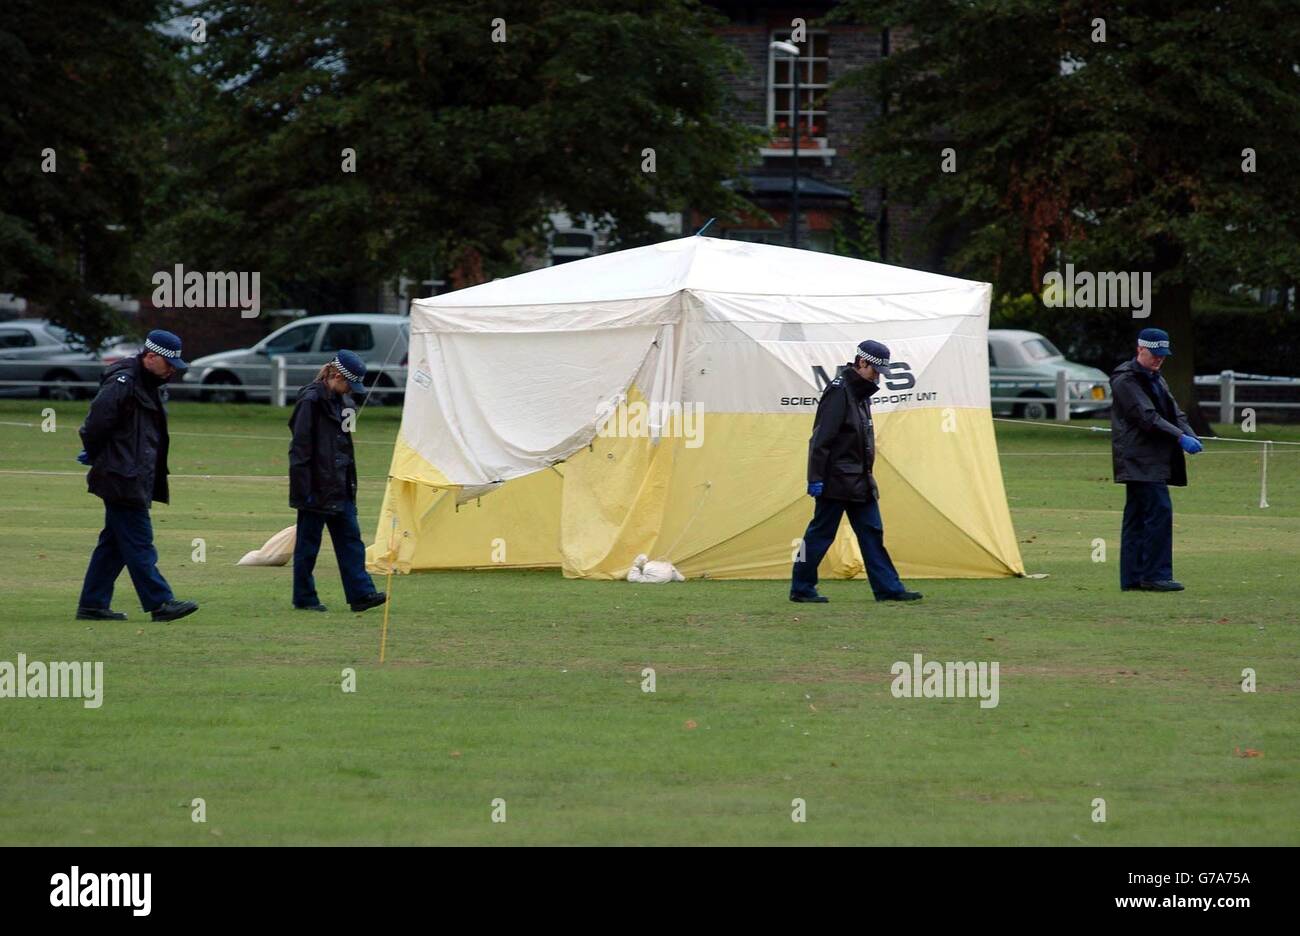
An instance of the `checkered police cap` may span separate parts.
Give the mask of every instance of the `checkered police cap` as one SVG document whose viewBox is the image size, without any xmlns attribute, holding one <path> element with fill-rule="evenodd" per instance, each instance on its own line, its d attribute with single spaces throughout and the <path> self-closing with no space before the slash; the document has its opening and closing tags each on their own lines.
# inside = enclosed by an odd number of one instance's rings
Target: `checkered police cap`
<svg viewBox="0 0 1300 936">
<path fill-rule="evenodd" d="M 357 383 L 361 381 L 361 377 L 350 370 L 340 361 L 339 357 L 336 356 L 331 363 L 341 375 L 351 383 Z"/>
<path fill-rule="evenodd" d="M 1146 328 L 1139 333 L 1137 341 L 1138 346 L 1147 349 L 1153 353 L 1161 356 L 1171 354 L 1171 344 L 1168 334 L 1164 330 L 1156 328 Z"/>
<path fill-rule="evenodd" d="M 890 350 L 880 342 L 872 340 L 865 340 L 857 346 L 857 357 L 878 368 L 888 367 L 890 362 Z"/>
<path fill-rule="evenodd" d="M 178 370 L 185 370 L 190 365 L 182 359 L 182 347 L 180 338 L 173 333 L 160 329 L 156 329 L 149 332 L 145 339 L 143 346 L 145 351 L 154 353 L 168 360 L 170 364 Z"/>
</svg>

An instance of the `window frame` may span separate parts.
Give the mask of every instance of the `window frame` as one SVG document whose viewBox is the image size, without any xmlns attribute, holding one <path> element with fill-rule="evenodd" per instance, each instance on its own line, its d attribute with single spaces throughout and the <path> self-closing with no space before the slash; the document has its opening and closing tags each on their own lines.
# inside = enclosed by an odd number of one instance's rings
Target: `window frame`
<svg viewBox="0 0 1300 936">
<path fill-rule="evenodd" d="M 375 328 L 372 324 L 365 322 L 327 322 L 320 337 L 319 348 L 320 352 L 334 352 L 345 349 L 357 352 L 372 351 L 376 346 Z M 343 329 L 365 329 L 369 337 L 369 344 L 364 347 L 353 343 L 345 344 L 332 347 L 327 346 L 331 330 L 336 328 Z"/>
<path fill-rule="evenodd" d="M 282 331 L 268 337 L 262 347 L 269 354 L 286 354 L 309 353 L 315 349 L 320 336 L 322 323 L 317 322 L 313 323 L 294 323 L 288 326 Z M 297 348 L 280 350 L 272 345 L 279 338 L 292 334 L 293 330 L 300 329 L 305 330 L 313 327 L 315 331 L 312 337 L 309 347 L 305 350 Z"/>
<path fill-rule="evenodd" d="M 18 350 L 37 347 L 39 343 L 31 330 L 20 327 L 10 327 L 6 328 L 0 328 L 0 337 L 9 334 L 26 339 L 26 343 L 20 344 L 9 344 L 0 342 L 0 349 L 13 350 Z"/>
<path fill-rule="evenodd" d="M 830 29 L 808 29 L 806 43 L 794 43 L 800 46 L 801 55 L 792 63 L 793 67 L 806 66 L 805 74 L 812 75 L 814 64 L 821 62 L 826 63 L 826 82 L 820 83 L 804 80 L 804 76 L 800 75 L 800 91 L 828 92 L 831 86 L 830 65 Z M 789 41 L 788 30 L 779 31 L 771 30 L 769 34 L 767 82 L 766 90 L 767 126 L 775 135 L 778 109 L 776 105 L 776 94 L 778 90 L 793 91 L 793 81 L 778 85 L 776 81 L 776 64 L 779 59 L 789 59 L 784 55 L 778 55 L 769 44 L 774 41 Z M 829 108 L 806 110 L 800 106 L 800 120 L 809 130 L 809 136 L 823 144 L 827 143 L 829 138 L 828 129 Z M 825 56 L 812 56 L 814 37 L 825 36 Z M 823 132 L 819 135 L 812 135 L 811 129 L 815 122 L 813 117 L 819 117 Z M 791 109 L 782 111 L 792 118 L 794 113 Z M 803 55 L 805 44 L 809 54 Z"/>
<path fill-rule="evenodd" d="M 1036 337 L 1024 340 L 1021 346 L 1027 359 L 1035 363 L 1059 357 L 1064 358 L 1063 353 L 1048 339 L 1042 336 Z M 1035 353 L 1034 346 L 1039 346 L 1047 353 L 1039 354 Z"/>
</svg>

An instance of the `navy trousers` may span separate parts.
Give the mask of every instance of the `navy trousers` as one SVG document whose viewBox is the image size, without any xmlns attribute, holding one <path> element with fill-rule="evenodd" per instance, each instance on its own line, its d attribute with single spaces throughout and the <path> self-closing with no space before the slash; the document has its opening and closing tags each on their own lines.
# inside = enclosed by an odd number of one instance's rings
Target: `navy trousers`
<svg viewBox="0 0 1300 936">
<path fill-rule="evenodd" d="M 1120 565 L 1121 587 L 1134 587 L 1143 582 L 1164 581 L 1172 579 L 1173 511 L 1167 484 L 1154 482 L 1127 482 L 1125 507 L 1123 517 Z"/>
<path fill-rule="evenodd" d="M 174 597 L 170 587 L 157 568 L 157 553 L 153 543 L 153 534 L 149 509 L 124 506 L 105 502 L 105 524 L 91 557 L 84 581 L 79 607 L 109 610 L 116 580 L 125 567 L 128 571 L 144 611 L 153 611 Z"/>
<path fill-rule="evenodd" d="M 804 536 L 804 559 L 793 564 L 791 595 L 807 596 L 815 594 L 818 580 L 818 567 L 836 536 L 843 516 L 846 512 L 864 558 L 868 579 L 874 595 L 878 597 L 905 591 L 884 545 L 882 522 L 877 501 L 857 502 L 817 497 L 814 515 Z"/>
<path fill-rule="evenodd" d="M 335 512 L 304 510 L 298 511 L 293 567 L 293 604 L 302 607 L 319 604 L 313 574 L 324 528 L 328 527 L 333 545 L 346 599 L 350 604 L 359 601 L 376 591 L 373 581 L 365 569 L 365 547 L 361 538 L 355 504 L 348 503 L 342 510 Z"/>
</svg>

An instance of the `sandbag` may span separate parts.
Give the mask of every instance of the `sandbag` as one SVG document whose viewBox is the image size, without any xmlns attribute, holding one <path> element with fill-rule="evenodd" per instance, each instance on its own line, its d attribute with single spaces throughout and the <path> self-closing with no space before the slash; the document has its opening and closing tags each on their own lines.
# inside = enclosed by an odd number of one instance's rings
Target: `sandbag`
<svg viewBox="0 0 1300 936">
<path fill-rule="evenodd" d="M 296 543 L 296 525 L 286 528 L 273 535 L 261 548 L 248 552 L 238 561 L 237 566 L 284 566 L 291 560 Z"/>
<path fill-rule="evenodd" d="M 627 580 L 631 582 L 655 584 L 684 581 L 685 578 L 670 561 L 649 561 L 645 554 L 639 554 L 627 574 Z"/>
</svg>

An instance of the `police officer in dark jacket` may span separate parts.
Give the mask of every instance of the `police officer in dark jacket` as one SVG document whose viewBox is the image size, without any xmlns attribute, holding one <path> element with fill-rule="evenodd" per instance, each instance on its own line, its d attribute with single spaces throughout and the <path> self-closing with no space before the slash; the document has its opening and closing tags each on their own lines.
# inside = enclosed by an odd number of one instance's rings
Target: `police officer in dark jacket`
<svg viewBox="0 0 1300 936">
<path fill-rule="evenodd" d="M 169 502 L 167 458 L 169 447 L 165 383 L 176 373 L 189 367 L 181 356 L 181 340 L 169 331 L 155 330 L 148 335 L 140 355 L 109 365 L 80 433 L 84 449 L 77 459 L 91 466 L 87 479 L 89 491 L 105 501 L 105 524 L 87 569 L 76 617 L 83 620 L 126 620 L 126 615 L 110 609 L 114 583 L 124 567 L 128 570 L 142 606 L 157 621 L 172 621 L 193 613 L 199 607 L 194 602 L 176 600 L 168 583 L 159 572 L 149 509 L 153 501 Z"/>
<path fill-rule="evenodd" d="M 1120 365 L 1112 372 L 1112 435 L 1114 482 L 1126 484 L 1126 503 L 1123 517 L 1120 568 L 1122 590 L 1179 591 L 1185 587 L 1172 578 L 1172 506 L 1168 485 L 1186 486 L 1187 478 L 1184 454 L 1197 454 L 1203 449 L 1159 370 L 1172 349 L 1166 331 L 1150 327 L 1139 332 L 1136 357 Z"/>
<path fill-rule="evenodd" d="M 804 536 L 799 561 L 794 562 L 790 595 L 791 601 L 821 603 L 829 600 L 816 592 L 818 566 L 836 536 L 842 517 L 847 513 L 862 553 L 870 585 L 877 601 L 909 601 L 923 596 L 905 589 L 884 546 L 882 521 L 878 505 L 879 490 L 872 474 L 875 456 L 875 438 L 869 398 L 878 391 L 878 374 L 888 367 L 890 351 L 884 344 L 869 339 L 859 344 L 854 362 L 843 367 L 824 392 L 819 403 L 809 445 L 808 494 L 816 499 L 814 516 Z"/>
<path fill-rule="evenodd" d="M 359 357 L 349 350 L 340 350 L 332 361 L 323 367 L 313 382 L 301 388 L 289 424 L 293 434 L 289 454 L 290 505 L 298 510 L 294 563 L 293 604 L 297 609 L 326 612 L 317 595 L 313 574 L 324 527 L 329 527 L 346 598 L 352 611 L 361 612 L 385 603 L 386 595 L 376 589 L 365 567 L 365 547 L 361 539 L 356 508 L 357 478 L 351 433 L 344 409 L 353 407 L 349 392 L 362 392 L 366 367 Z"/>
</svg>

